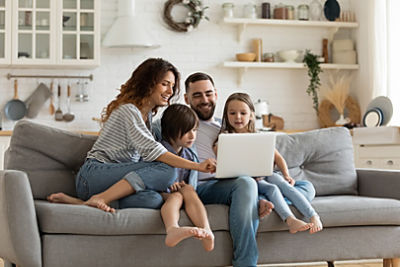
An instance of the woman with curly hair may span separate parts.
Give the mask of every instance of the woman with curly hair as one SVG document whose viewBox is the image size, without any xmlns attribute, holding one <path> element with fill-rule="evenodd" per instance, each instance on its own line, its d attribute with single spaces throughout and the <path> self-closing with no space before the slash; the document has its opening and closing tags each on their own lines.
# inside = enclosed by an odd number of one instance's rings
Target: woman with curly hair
<svg viewBox="0 0 400 267">
<path fill-rule="evenodd" d="M 103 126 L 99 136 L 92 148 L 88 153 L 86 160 L 77 175 L 76 180 L 77 195 L 86 205 L 98 208 L 105 211 L 112 212 L 116 210 L 109 205 L 113 200 L 118 200 L 119 208 L 139 207 L 146 208 L 159 208 L 162 204 L 162 197 L 156 191 L 163 191 L 171 185 L 176 180 L 176 172 L 174 167 L 195 170 L 203 172 L 215 172 L 215 160 L 209 159 L 199 163 L 184 159 L 176 154 L 167 151 L 165 147 L 154 139 L 151 127 L 152 115 L 156 114 L 158 108 L 169 104 L 170 99 L 179 94 L 180 74 L 172 64 L 162 59 L 156 58 L 150 58 L 143 62 L 134 70 L 130 79 L 121 87 L 119 95 L 108 105 L 102 117 Z"/>
</svg>

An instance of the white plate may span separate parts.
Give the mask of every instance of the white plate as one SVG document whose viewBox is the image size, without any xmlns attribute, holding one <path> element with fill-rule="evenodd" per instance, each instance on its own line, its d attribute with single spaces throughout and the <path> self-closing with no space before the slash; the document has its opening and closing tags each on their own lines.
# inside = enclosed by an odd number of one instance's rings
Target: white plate
<svg viewBox="0 0 400 267">
<path fill-rule="evenodd" d="M 383 96 L 379 96 L 374 99 L 368 104 L 365 115 L 364 116 L 368 113 L 368 111 L 375 109 L 373 108 L 379 108 L 382 113 L 382 117 L 383 115 L 382 121 L 379 126 L 383 126 L 388 124 L 393 114 L 393 106 L 391 100 L 387 97 Z"/>
</svg>

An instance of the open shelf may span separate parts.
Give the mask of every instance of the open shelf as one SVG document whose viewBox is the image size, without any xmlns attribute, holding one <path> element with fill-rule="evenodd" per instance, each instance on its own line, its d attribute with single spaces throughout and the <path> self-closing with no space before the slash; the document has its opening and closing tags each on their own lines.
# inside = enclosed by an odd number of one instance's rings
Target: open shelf
<svg viewBox="0 0 400 267">
<path fill-rule="evenodd" d="M 326 28 L 330 30 L 330 39 L 332 39 L 333 35 L 337 32 L 339 28 L 359 28 L 359 22 L 343 22 L 321 21 L 313 21 L 291 20 L 269 19 L 259 19 L 237 18 L 224 18 L 223 22 L 227 24 L 232 24 L 238 26 L 238 41 L 240 41 L 243 34 L 248 24 L 249 25 L 277 26 L 296 27 L 313 27 Z"/>
<path fill-rule="evenodd" d="M 231 68 L 238 68 L 238 82 L 239 86 L 242 83 L 244 74 L 246 73 L 249 68 L 256 68 L 279 69 L 308 69 L 303 63 L 297 63 L 275 62 L 249 62 L 229 61 L 225 61 L 223 64 L 224 67 Z M 320 65 L 322 69 L 341 70 L 359 70 L 359 64 L 327 64 L 322 64 Z"/>
</svg>

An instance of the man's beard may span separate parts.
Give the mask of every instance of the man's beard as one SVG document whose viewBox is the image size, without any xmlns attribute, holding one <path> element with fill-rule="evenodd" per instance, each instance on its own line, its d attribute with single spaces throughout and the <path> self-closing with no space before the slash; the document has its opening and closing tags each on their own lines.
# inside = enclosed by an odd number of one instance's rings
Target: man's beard
<svg viewBox="0 0 400 267">
<path fill-rule="evenodd" d="M 211 119 L 213 117 L 215 109 L 215 104 L 210 104 L 211 106 L 211 108 L 209 112 L 207 113 L 203 113 L 198 109 L 197 109 L 192 106 L 191 107 L 195 112 L 199 118 L 200 120 L 207 121 Z"/>
</svg>

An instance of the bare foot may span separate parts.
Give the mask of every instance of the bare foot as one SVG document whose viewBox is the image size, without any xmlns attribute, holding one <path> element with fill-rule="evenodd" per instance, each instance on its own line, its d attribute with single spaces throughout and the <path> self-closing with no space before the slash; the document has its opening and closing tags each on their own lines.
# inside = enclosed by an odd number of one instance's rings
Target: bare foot
<svg viewBox="0 0 400 267">
<path fill-rule="evenodd" d="M 203 248 L 207 251 L 212 251 L 214 248 L 214 236 L 211 230 L 202 229 L 205 233 L 205 237 L 203 238 L 202 239 Z"/>
<path fill-rule="evenodd" d="M 85 205 L 97 208 L 107 212 L 111 212 L 114 213 L 115 211 L 115 209 L 109 206 L 104 200 L 105 199 L 100 198 L 96 195 L 93 195 L 90 199 L 83 203 Z"/>
<path fill-rule="evenodd" d="M 287 218 L 286 223 L 288 224 L 289 228 L 289 232 L 294 234 L 300 231 L 305 231 L 309 229 L 313 226 L 313 223 L 307 223 L 292 216 Z"/>
<path fill-rule="evenodd" d="M 260 219 L 264 219 L 263 218 L 271 213 L 274 207 L 273 203 L 264 199 L 260 199 L 259 202 L 259 215 Z"/>
<path fill-rule="evenodd" d="M 167 235 L 165 240 L 165 244 L 169 247 L 173 247 L 183 240 L 191 237 L 195 237 L 201 239 L 202 239 L 206 237 L 206 233 L 200 229 L 196 227 L 170 227 L 167 231 Z"/>
<path fill-rule="evenodd" d="M 310 229 L 310 234 L 311 234 L 321 231 L 323 228 L 323 226 L 319 216 L 317 215 L 314 216 L 310 218 L 311 223 L 313 223 L 313 225 Z"/>
<path fill-rule="evenodd" d="M 56 193 L 52 194 L 49 196 L 47 198 L 48 201 L 53 203 L 57 203 L 74 204 L 82 204 L 85 202 L 81 200 L 81 199 L 69 196 L 70 195 L 65 194 L 60 192 L 61 193 Z"/>
</svg>

